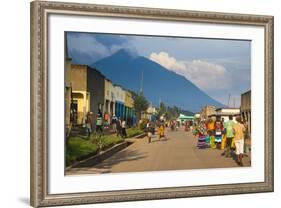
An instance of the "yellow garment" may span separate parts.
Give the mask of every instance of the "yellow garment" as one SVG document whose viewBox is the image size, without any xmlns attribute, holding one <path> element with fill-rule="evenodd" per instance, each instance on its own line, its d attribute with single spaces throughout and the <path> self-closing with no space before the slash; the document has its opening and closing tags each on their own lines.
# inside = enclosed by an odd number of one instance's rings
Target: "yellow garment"
<svg viewBox="0 0 281 208">
<path fill-rule="evenodd" d="M 224 150 L 225 148 L 226 139 L 226 135 L 224 133 L 222 136 L 221 146 L 221 150 Z"/>
<path fill-rule="evenodd" d="M 213 149 L 217 148 L 216 147 L 215 138 L 214 136 L 210 136 L 210 147 Z"/>
<path fill-rule="evenodd" d="M 234 131 L 234 139 L 232 140 L 236 141 L 239 140 L 244 139 L 244 135 L 245 129 L 244 125 L 240 123 L 235 123 L 233 127 Z"/>
<path fill-rule="evenodd" d="M 236 148 L 235 144 L 235 140 L 233 139 L 232 138 L 231 147 L 231 148 L 235 150 Z"/>
<path fill-rule="evenodd" d="M 164 136 L 164 128 L 165 127 L 161 126 L 158 128 L 158 132 L 159 136 L 160 137 Z"/>
<path fill-rule="evenodd" d="M 208 130 L 214 130 L 215 128 L 215 122 L 214 121 L 210 121 L 208 124 Z"/>
</svg>

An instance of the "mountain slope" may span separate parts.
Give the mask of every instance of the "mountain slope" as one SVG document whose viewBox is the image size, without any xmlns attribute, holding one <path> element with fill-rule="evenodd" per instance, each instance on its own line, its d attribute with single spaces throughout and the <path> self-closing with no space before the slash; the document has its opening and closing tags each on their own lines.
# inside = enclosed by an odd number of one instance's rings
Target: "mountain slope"
<svg viewBox="0 0 281 208">
<path fill-rule="evenodd" d="M 98 61 L 90 66 L 96 68 L 114 83 L 137 92 L 140 91 L 142 75 L 143 73 L 143 91 L 146 98 L 155 105 L 158 106 L 159 102 L 161 101 L 170 106 L 177 106 L 189 111 L 196 112 L 200 110 L 204 106 L 208 104 L 218 107 L 223 107 L 224 105 L 211 98 L 205 93 L 184 77 L 166 69 L 160 65 L 144 57 L 133 55 L 129 52 L 123 49 L 110 56 Z"/>
</svg>

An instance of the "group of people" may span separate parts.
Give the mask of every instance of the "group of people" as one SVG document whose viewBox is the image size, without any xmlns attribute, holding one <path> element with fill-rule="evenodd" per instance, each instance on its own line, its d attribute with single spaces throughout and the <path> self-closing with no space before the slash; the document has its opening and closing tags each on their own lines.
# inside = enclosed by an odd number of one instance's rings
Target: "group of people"
<svg viewBox="0 0 281 208">
<path fill-rule="evenodd" d="M 156 124 L 153 122 L 148 122 L 146 126 L 147 132 L 148 143 L 151 143 L 152 135 L 154 135 L 155 131 L 155 125 L 157 126 L 157 130 L 158 138 L 160 141 L 162 138 L 167 139 L 166 135 L 165 134 L 165 129 L 166 125 L 164 121 L 160 120 L 156 122 Z"/>
<path fill-rule="evenodd" d="M 198 140 L 197 147 L 201 149 L 206 148 L 212 148 L 214 149 L 219 148 L 225 151 L 221 154 L 226 157 L 231 157 L 231 150 L 235 148 L 236 156 L 236 160 L 239 165 L 243 166 L 243 162 L 242 160 L 244 152 L 244 143 L 246 128 L 240 116 L 236 116 L 236 121 L 235 123 L 231 114 L 228 121 L 224 122 L 224 119 L 219 117 L 219 116 L 214 119 L 202 120 L 197 123 L 197 127 L 194 133 L 198 135 Z"/>
<path fill-rule="evenodd" d="M 93 131 L 93 112 L 88 112 L 85 120 L 85 124 L 86 130 L 88 137 L 90 136 Z M 99 110 L 97 115 L 96 122 L 96 127 L 95 131 L 98 133 L 103 134 L 103 123 L 104 125 L 102 114 L 100 110 Z"/>
<path fill-rule="evenodd" d="M 122 136 L 120 137 L 125 138 L 127 137 L 126 126 L 126 121 L 116 117 L 117 116 L 113 116 L 111 123 L 113 128 L 113 131 L 116 132 L 117 136 Z"/>
<path fill-rule="evenodd" d="M 125 138 L 127 137 L 126 128 L 126 121 L 116 117 L 117 116 L 113 116 L 111 122 L 108 121 L 109 117 L 107 116 L 103 117 L 101 110 L 99 109 L 97 114 L 95 126 L 96 126 L 95 131 L 97 133 L 101 135 L 104 133 L 104 128 L 106 127 L 107 129 L 109 125 L 111 125 L 113 129 L 113 130 L 117 135 L 118 136 L 122 136 L 120 137 Z M 93 131 L 93 113 L 88 111 L 85 122 L 86 130 L 88 137 L 90 136 Z"/>
</svg>

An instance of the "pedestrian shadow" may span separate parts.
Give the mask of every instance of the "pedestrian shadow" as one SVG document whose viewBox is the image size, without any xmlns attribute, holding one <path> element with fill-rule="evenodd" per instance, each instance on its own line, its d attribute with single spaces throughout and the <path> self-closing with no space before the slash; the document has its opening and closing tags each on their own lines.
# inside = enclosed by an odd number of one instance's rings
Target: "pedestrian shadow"
<svg viewBox="0 0 281 208">
<path fill-rule="evenodd" d="M 137 150 L 129 150 L 127 149 L 117 153 L 110 157 L 105 160 L 102 161 L 98 164 L 91 166 L 84 166 L 83 168 L 87 169 L 87 168 L 106 169 L 108 170 L 103 172 L 103 173 L 107 173 L 111 172 L 111 171 L 107 169 L 111 169 L 113 166 L 123 162 L 136 161 L 147 157 L 147 154 L 145 153 L 141 153 Z"/>
<path fill-rule="evenodd" d="M 157 134 L 153 135 L 152 135 L 151 139 L 151 143 L 157 142 L 168 141 L 169 139 L 166 135 L 165 139 L 163 136 L 160 140 L 159 137 L 159 135 Z M 148 137 L 144 138 L 148 141 Z"/>
<path fill-rule="evenodd" d="M 159 141 L 159 138 L 155 138 L 153 139 L 152 137 L 151 143 L 160 142 L 165 142 L 169 140 L 169 138 L 161 138 Z"/>
<path fill-rule="evenodd" d="M 231 158 L 237 165 L 238 167 L 237 158 L 237 154 L 236 156 L 235 151 L 231 150 L 230 152 L 230 156 Z"/>
<path fill-rule="evenodd" d="M 251 166 L 251 162 L 248 157 L 250 156 L 247 156 L 243 155 L 244 160 L 243 158 L 244 163 L 243 161 L 244 165 L 242 167 L 250 167 Z M 238 165 L 238 161 L 237 158 L 238 160 L 237 156 L 238 157 L 233 149 L 230 154 L 231 154 L 231 157 L 233 160 L 237 165 L 237 166 L 241 167 L 239 164 Z"/>
</svg>

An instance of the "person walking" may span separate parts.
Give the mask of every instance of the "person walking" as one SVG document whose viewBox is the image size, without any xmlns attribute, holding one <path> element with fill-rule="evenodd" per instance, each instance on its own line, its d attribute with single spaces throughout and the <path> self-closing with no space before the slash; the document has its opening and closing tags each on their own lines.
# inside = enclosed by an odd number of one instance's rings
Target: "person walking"
<svg viewBox="0 0 281 208">
<path fill-rule="evenodd" d="M 109 129 L 110 121 L 110 117 L 108 112 L 105 112 L 104 115 L 104 128 Z"/>
<path fill-rule="evenodd" d="M 230 154 L 232 141 L 234 137 L 234 131 L 233 127 L 234 125 L 233 116 L 231 115 L 230 114 L 229 119 L 226 123 L 225 121 L 224 129 L 225 127 L 226 137 L 226 143 L 225 150 L 223 154 L 224 155 L 226 156 L 224 157 L 228 157 L 232 156 Z"/>
<path fill-rule="evenodd" d="M 88 112 L 86 119 L 86 124 L 87 136 L 90 137 L 90 135 L 92 132 L 92 112 Z"/>
<path fill-rule="evenodd" d="M 116 125 L 117 121 L 117 118 L 114 114 L 111 121 L 111 123 L 113 132 L 116 133 L 117 131 Z"/>
<path fill-rule="evenodd" d="M 205 138 L 206 147 L 211 147 L 212 149 L 216 148 L 215 138 L 214 134 L 215 128 L 215 123 L 213 119 L 214 118 L 209 118 L 206 122 L 207 134 Z"/>
<path fill-rule="evenodd" d="M 176 131 L 178 131 L 180 124 L 178 121 L 175 121 Z"/>
<path fill-rule="evenodd" d="M 209 147 L 213 149 L 216 149 L 217 145 L 215 141 L 214 131 L 212 131 L 208 130 L 209 140 Z"/>
<path fill-rule="evenodd" d="M 224 150 L 225 148 L 226 139 L 226 135 L 224 125 L 224 118 L 221 119 L 222 127 L 222 137 L 221 146 L 221 150 Z"/>
<path fill-rule="evenodd" d="M 124 119 L 121 124 L 122 130 L 122 138 L 126 138 L 127 137 L 126 128 L 126 122 Z"/>
<path fill-rule="evenodd" d="M 198 136 L 198 140 L 197 147 L 200 149 L 206 148 L 207 147 L 206 143 L 206 139 L 207 133 L 206 125 L 205 121 L 201 120 L 199 124 L 198 125 L 197 130 Z"/>
<path fill-rule="evenodd" d="M 101 109 L 98 109 L 98 117 L 102 117 L 102 113 Z"/>
<path fill-rule="evenodd" d="M 243 162 L 242 160 L 244 152 L 244 144 L 245 130 L 245 126 L 243 124 L 240 116 L 239 115 L 236 119 L 237 123 L 235 123 L 233 127 L 234 133 L 234 142 L 236 149 L 236 159 L 237 163 L 241 166 L 243 166 Z"/>
<path fill-rule="evenodd" d="M 192 132 L 193 130 L 193 125 L 194 125 L 193 121 L 187 121 L 187 130 Z"/>
<path fill-rule="evenodd" d="M 218 115 L 216 118 L 215 125 L 215 132 L 214 130 L 215 136 L 215 143 L 217 144 L 221 144 L 222 140 L 223 125 L 221 121 L 221 119 Z"/>
<path fill-rule="evenodd" d="M 175 126 L 173 121 L 174 120 L 170 121 L 170 125 L 171 131 L 174 131 L 175 130 Z"/>
<path fill-rule="evenodd" d="M 166 138 L 165 135 L 164 131 L 165 133 L 165 127 L 163 123 L 162 122 L 158 128 L 159 141 L 162 137 Z"/>
<path fill-rule="evenodd" d="M 151 143 L 152 133 L 152 126 L 151 122 L 148 122 L 147 125 L 147 131 L 148 143 Z"/>
<path fill-rule="evenodd" d="M 120 118 L 117 118 L 116 121 L 116 132 L 117 130 L 116 134 L 117 132 L 117 137 L 120 136 L 122 136 L 122 131 L 121 122 Z"/>
<path fill-rule="evenodd" d="M 186 121 L 184 123 L 184 129 L 186 132 L 189 131 L 189 123 L 190 122 Z"/>
<path fill-rule="evenodd" d="M 98 133 L 103 134 L 103 119 L 101 114 L 101 116 L 98 114 L 96 122 L 96 133 L 100 132 Z"/>
<path fill-rule="evenodd" d="M 214 118 L 209 118 L 207 122 L 207 131 L 212 133 L 210 134 L 213 135 L 214 135 L 215 127 L 215 123 L 213 119 Z"/>
</svg>

